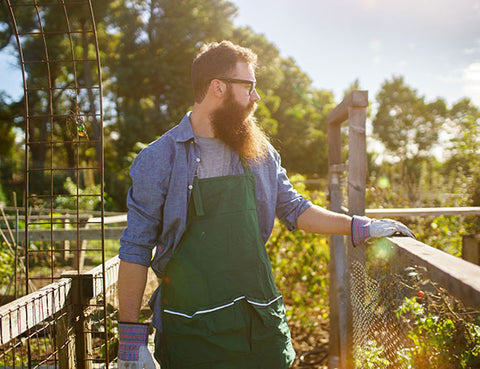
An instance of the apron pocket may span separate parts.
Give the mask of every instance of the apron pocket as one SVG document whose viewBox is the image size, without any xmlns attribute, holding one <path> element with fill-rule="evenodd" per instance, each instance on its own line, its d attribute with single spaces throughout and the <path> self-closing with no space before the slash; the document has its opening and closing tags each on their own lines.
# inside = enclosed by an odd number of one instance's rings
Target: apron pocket
<svg viewBox="0 0 480 369">
<path fill-rule="evenodd" d="M 263 306 L 250 300 L 250 308 L 253 314 L 252 321 L 252 330 L 251 343 L 257 357 L 262 358 L 262 362 L 267 363 L 265 368 L 289 368 L 295 358 L 295 352 L 292 345 L 290 333 L 287 322 L 286 315 L 286 310 L 281 297 L 267 306 Z"/>
<path fill-rule="evenodd" d="M 248 309 L 244 300 L 240 300 L 230 306 L 208 313 L 195 315 L 190 318 L 163 312 L 164 334 L 165 342 L 169 358 L 172 364 L 183 366 L 229 360 L 246 353 L 250 352 L 250 319 Z"/>
<path fill-rule="evenodd" d="M 286 315 L 286 310 L 281 297 L 279 299 L 266 306 L 254 302 L 250 299 L 249 303 L 259 319 L 257 324 L 262 325 L 265 329 L 264 334 L 268 336 L 276 336 L 280 339 L 286 341 L 290 341 L 290 332 L 288 326 Z M 260 333 L 263 330 L 259 329 Z"/>
</svg>

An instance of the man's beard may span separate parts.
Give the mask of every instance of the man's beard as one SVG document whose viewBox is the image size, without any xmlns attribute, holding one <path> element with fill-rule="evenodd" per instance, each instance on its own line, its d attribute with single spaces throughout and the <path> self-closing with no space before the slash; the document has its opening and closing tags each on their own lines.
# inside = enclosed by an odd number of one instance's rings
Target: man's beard
<svg viewBox="0 0 480 369">
<path fill-rule="evenodd" d="M 238 153 L 241 158 L 247 161 L 260 161 L 265 158 L 267 151 L 267 139 L 261 128 L 257 125 L 256 120 L 253 115 L 255 108 L 255 103 L 251 102 L 245 107 L 238 103 L 234 98 L 230 89 L 228 95 L 221 106 L 211 113 L 210 118 L 215 137 L 221 140 L 233 150 Z"/>
</svg>

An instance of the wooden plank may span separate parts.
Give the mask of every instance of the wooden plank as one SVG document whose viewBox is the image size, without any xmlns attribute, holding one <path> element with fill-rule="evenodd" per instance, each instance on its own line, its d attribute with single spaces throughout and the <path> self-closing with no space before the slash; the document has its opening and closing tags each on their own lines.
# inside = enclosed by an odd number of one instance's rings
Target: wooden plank
<svg viewBox="0 0 480 369">
<path fill-rule="evenodd" d="M 398 217 L 421 216 L 430 216 L 453 215 L 480 215 L 480 207 L 432 207 L 430 208 L 427 207 L 423 208 L 407 208 L 385 209 L 366 209 L 365 214 L 370 217 Z"/>
<path fill-rule="evenodd" d="M 406 264 L 424 266 L 427 270 L 428 276 L 451 294 L 461 300 L 464 305 L 479 309 L 480 305 L 480 266 L 473 264 L 435 248 L 422 243 L 417 240 L 407 237 L 393 237 L 388 239 L 396 246 L 397 251 L 397 255 Z"/>
<path fill-rule="evenodd" d="M 55 222 L 60 220 L 67 221 L 75 221 L 89 223 L 102 223 L 102 222 L 102 217 L 79 216 L 71 215 L 66 215 L 62 216 L 57 215 L 53 216 L 47 215 L 38 215 L 34 216 L 29 216 L 29 223 L 38 222 L 44 220 L 49 221 L 53 220 Z M 103 219 L 103 224 L 122 223 L 127 223 L 127 213 L 119 213 L 121 214 L 110 216 L 105 216 Z M 6 216 L 5 219 L 11 222 L 16 221 L 17 217 L 13 216 Z M 23 215 L 18 217 L 18 220 L 21 221 L 25 221 L 25 217 Z M 45 222 L 45 224 L 49 224 L 51 222 Z"/>
<path fill-rule="evenodd" d="M 365 210 L 367 167 L 366 140 L 365 125 L 366 127 L 366 108 L 349 108 L 349 150 L 348 173 L 348 203 L 351 214 L 364 215 Z"/>
<path fill-rule="evenodd" d="M 103 283 L 103 268 L 101 264 L 90 270 L 79 274 L 75 271 L 67 271 L 62 274 L 62 278 L 66 278 L 79 279 L 78 283 L 78 287 L 81 291 L 81 296 L 82 300 L 87 300 L 87 301 L 93 297 L 97 296 L 104 292 Z M 118 277 L 118 272 L 120 260 L 117 255 L 105 262 L 105 290 L 117 283 Z"/>
<path fill-rule="evenodd" d="M 36 325 L 44 321 L 67 306 L 70 302 L 71 279 L 65 278 L 48 285 L 36 291 L 0 307 L 0 345 L 5 344 L 25 332 L 29 329 L 33 329 Z"/>
<path fill-rule="evenodd" d="M 127 214 L 125 213 L 123 214 L 113 216 L 105 217 L 103 222 L 104 224 L 121 223 L 126 223 L 127 221 Z M 100 217 L 95 217 L 89 219 L 88 223 L 100 223 L 102 222 L 102 218 Z"/>
<path fill-rule="evenodd" d="M 85 217 L 85 216 L 89 217 L 93 215 L 101 216 L 103 212 L 99 211 L 90 211 L 87 213 L 80 210 L 77 213 L 77 210 L 63 209 L 53 209 L 53 213 L 74 214 L 80 213 L 80 216 Z M 46 209 L 40 208 L 30 208 L 29 210 L 30 216 L 36 214 L 44 213 L 49 215 L 50 211 L 50 208 Z M 25 212 L 25 207 L 15 207 L 7 206 L 2 208 L 8 212 L 17 210 L 21 213 Z M 123 214 L 122 212 L 109 212 L 105 211 L 103 216 L 113 216 Z"/>
<path fill-rule="evenodd" d="M 353 107 L 368 107 L 368 91 L 361 91 L 355 90 L 345 97 L 343 101 L 332 110 L 327 116 L 327 125 L 339 125 L 348 119 L 348 108 Z"/>
<path fill-rule="evenodd" d="M 105 288 L 107 291 L 109 287 L 117 283 L 118 277 L 118 272 L 120 259 L 116 256 L 105 262 Z M 98 265 L 98 266 L 87 272 L 86 273 L 92 276 L 93 284 L 92 288 L 93 296 L 96 296 L 103 292 L 103 270 L 102 265 Z"/>
<path fill-rule="evenodd" d="M 332 235 L 329 244 L 330 256 L 329 271 L 331 276 L 330 281 L 329 308 L 330 308 L 329 351 L 329 362 L 340 362 L 340 321 L 339 296 L 343 296 L 343 290 L 342 285 L 343 277 L 339 280 L 336 279 L 338 269 L 342 264 L 342 258 L 345 248 L 344 237 Z M 341 178 L 342 171 L 338 167 L 341 163 L 341 133 L 339 125 L 328 125 L 328 162 L 329 166 L 328 181 L 330 200 L 329 209 L 335 211 L 340 211 L 342 203 Z"/>
<path fill-rule="evenodd" d="M 462 258 L 467 261 L 479 265 L 480 263 L 480 249 L 479 238 L 474 235 L 464 235 L 462 238 Z"/>
<path fill-rule="evenodd" d="M 73 241 L 77 240 L 77 229 L 54 229 L 52 232 L 48 229 L 37 230 L 31 229 L 29 231 L 29 238 L 30 242 L 37 241 L 51 242 L 53 237 L 53 242 L 59 241 L 66 241 L 68 240 Z M 79 228 L 79 237 L 80 241 L 87 240 L 102 240 L 102 233 L 100 229 Z M 121 236 L 125 227 L 109 227 L 104 230 L 105 239 L 119 239 Z M 20 244 L 23 244 L 25 236 L 25 230 L 19 230 L 18 234 Z"/>
</svg>

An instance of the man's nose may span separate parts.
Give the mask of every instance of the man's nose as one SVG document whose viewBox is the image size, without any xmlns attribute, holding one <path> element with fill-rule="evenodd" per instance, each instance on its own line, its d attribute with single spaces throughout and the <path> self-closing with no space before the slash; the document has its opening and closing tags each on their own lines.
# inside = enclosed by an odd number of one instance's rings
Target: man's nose
<svg viewBox="0 0 480 369">
<path fill-rule="evenodd" d="M 250 97 L 250 100 L 256 102 L 260 101 L 261 99 L 257 91 L 258 90 L 254 90 Z"/>
</svg>

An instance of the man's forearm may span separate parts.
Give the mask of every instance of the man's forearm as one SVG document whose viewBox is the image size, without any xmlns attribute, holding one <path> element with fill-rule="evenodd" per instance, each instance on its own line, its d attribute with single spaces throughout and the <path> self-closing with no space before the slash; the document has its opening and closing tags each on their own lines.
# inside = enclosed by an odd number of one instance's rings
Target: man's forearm
<svg viewBox="0 0 480 369">
<path fill-rule="evenodd" d="M 142 301 L 144 291 L 147 279 L 148 268 L 142 265 L 123 261 L 120 261 L 118 280 L 119 317 L 119 321 L 128 322 L 138 322 Z"/>
<path fill-rule="evenodd" d="M 301 229 L 308 232 L 312 232 L 322 234 L 351 235 L 351 218 L 347 215 L 341 214 L 327 210 L 318 206 L 313 205 L 302 213 L 297 220 L 297 228 Z"/>
</svg>

